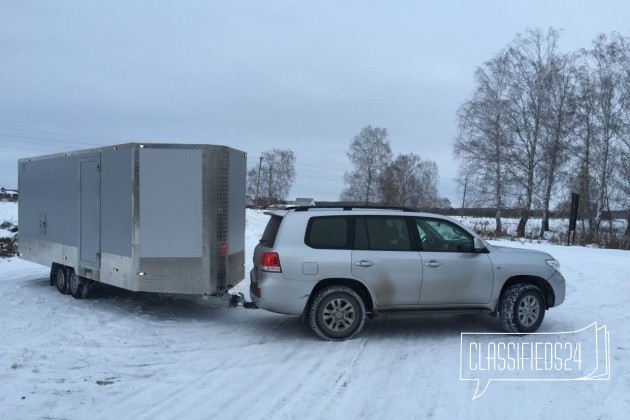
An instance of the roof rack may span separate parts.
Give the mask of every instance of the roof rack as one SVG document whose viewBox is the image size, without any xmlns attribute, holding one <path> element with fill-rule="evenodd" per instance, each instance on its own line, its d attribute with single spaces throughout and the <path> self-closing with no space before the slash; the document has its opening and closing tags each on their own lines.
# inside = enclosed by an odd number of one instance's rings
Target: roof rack
<svg viewBox="0 0 630 420">
<path fill-rule="evenodd" d="M 412 208 L 396 206 L 390 206 L 368 205 L 327 205 L 323 206 L 298 206 L 290 208 L 290 210 L 294 210 L 296 212 L 308 211 L 311 209 L 341 209 L 345 211 L 350 211 L 356 209 L 364 209 L 387 210 L 396 210 L 406 212 L 418 212 L 418 210 Z"/>
</svg>

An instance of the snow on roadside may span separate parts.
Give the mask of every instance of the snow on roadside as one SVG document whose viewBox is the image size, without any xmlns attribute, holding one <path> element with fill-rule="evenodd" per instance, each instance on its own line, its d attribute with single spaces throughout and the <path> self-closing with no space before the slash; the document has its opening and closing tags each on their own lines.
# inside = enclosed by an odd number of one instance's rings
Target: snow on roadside
<svg viewBox="0 0 630 420">
<path fill-rule="evenodd" d="M 0 223 L 6 221 L 10 222 L 15 225 L 17 225 L 18 217 L 18 204 L 15 202 L 10 202 L 0 201 Z"/>
<path fill-rule="evenodd" d="M 0 238 L 11 238 L 14 234 L 14 233 L 8 230 L 4 229 L 0 229 Z"/>
<path fill-rule="evenodd" d="M 387 316 L 370 320 L 360 338 L 342 343 L 323 342 L 315 338 L 298 318 L 260 311 L 211 309 L 201 300 L 177 299 L 105 288 L 94 298 L 81 301 L 60 294 L 48 285 L 48 268 L 15 259 L 0 260 L 0 379 L 4 390 L 0 395 L 0 419 L 86 418 L 183 419 L 256 419 L 363 418 L 367 419 L 448 418 L 546 418 L 552 415 L 570 419 L 623 418 L 630 409 L 630 281 L 630 252 L 501 241 L 496 244 L 544 250 L 559 260 L 568 283 L 566 303 L 547 312 L 541 331 L 553 332 L 580 329 L 595 321 L 607 325 L 611 335 L 612 375 L 610 381 L 541 382 L 493 382 L 482 398 L 471 400 L 475 385 L 459 380 L 460 332 L 496 332 L 496 324 L 488 316 Z M 268 219 L 262 212 L 247 211 L 246 264 L 250 269 L 252 251 Z M 236 288 L 247 291 L 247 279 Z"/>
</svg>

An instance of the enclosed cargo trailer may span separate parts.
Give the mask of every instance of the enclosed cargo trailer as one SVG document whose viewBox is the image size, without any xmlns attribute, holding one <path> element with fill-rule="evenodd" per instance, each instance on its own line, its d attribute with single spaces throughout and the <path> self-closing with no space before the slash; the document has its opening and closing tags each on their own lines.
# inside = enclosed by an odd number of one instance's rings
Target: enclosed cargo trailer
<svg viewBox="0 0 630 420">
<path fill-rule="evenodd" d="M 51 267 L 51 283 L 56 283 L 59 290 L 84 298 L 91 284 L 98 282 L 133 291 L 199 295 L 221 295 L 244 278 L 244 253 L 246 153 L 224 146 L 208 145 L 155 144 L 129 144 L 23 159 L 18 161 L 19 205 L 19 248 L 20 258 Z"/>
</svg>

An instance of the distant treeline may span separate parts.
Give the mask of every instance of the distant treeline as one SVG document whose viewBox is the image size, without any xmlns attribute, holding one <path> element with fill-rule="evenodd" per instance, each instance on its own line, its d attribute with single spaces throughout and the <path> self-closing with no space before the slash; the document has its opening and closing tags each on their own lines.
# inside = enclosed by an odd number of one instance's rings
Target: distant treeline
<svg viewBox="0 0 630 420">
<path fill-rule="evenodd" d="M 449 207 L 450 208 L 422 208 L 414 210 L 422 212 L 432 213 L 449 216 L 485 217 L 490 218 L 495 218 L 498 209 L 485 207 L 466 208 L 462 209 Z M 315 206 L 322 207 L 334 207 L 332 206 L 344 207 L 361 206 L 361 203 L 349 201 L 317 201 Z M 621 210 L 613 210 L 603 212 L 603 220 L 627 219 L 629 212 Z M 519 218 L 521 214 L 521 209 L 517 208 L 510 208 L 506 209 L 501 209 L 500 213 L 502 218 Z M 550 211 L 549 218 L 569 218 L 569 210 L 564 210 Z M 530 213 L 531 218 L 543 218 L 543 210 L 539 209 L 537 210 L 533 209 Z M 291 206 L 290 203 L 285 205 Z"/>
<path fill-rule="evenodd" d="M 442 208 L 436 208 L 434 209 L 424 209 L 421 211 L 451 216 L 485 217 L 490 218 L 496 218 L 497 210 L 493 208 L 467 208 L 463 209 L 457 208 L 450 208 L 446 209 Z M 620 210 L 616 211 L 604 211 L 601 218 L 604 220 L 627 219 L 627 212 Z M 502 218 L 520 218 L 521 214 L 521 209 L 502 209 L 500 213 Z M 549 211 L 548 215 L 550 219 L 565 218 L 569 218 L 569 211 Z M 541 210 L 532 209 L 530 212 L 530 218 L 542 218 L 544 212 Z"/>
</svg>

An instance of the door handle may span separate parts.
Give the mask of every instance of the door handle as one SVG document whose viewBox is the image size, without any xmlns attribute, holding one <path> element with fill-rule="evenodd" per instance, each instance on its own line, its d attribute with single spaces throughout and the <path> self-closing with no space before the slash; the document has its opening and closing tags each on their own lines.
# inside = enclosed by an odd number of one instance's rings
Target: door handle
<svg viewBox="0 0 630 420">
<path fill-rule="evenodd" d="M 437 268 L 442 266 L 442 263 L 440 263 L 435 260 L 431 260 L 428 262 L 424 263 L 425 266 L 433 268 Z"/>
<path fill-rule="evenodd" d="M 355 261 L 355 265 L 361 267 L 369 267 L 373 266 L 373 262 L 371 261 L 365 260 L 361 260 L 356 262 Z"/>
</svg>

